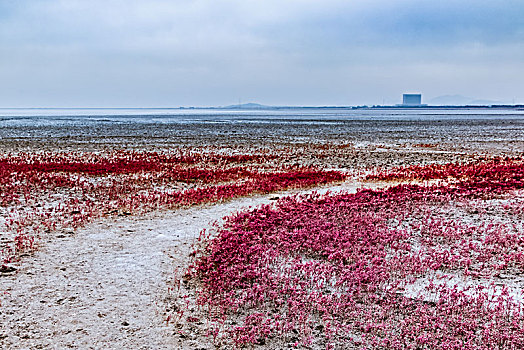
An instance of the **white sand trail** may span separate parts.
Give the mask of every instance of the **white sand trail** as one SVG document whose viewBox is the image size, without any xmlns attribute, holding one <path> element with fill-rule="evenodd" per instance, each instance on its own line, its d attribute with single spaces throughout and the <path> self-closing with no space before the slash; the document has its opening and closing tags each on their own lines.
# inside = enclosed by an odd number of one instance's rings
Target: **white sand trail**
<svg viewBox="0 0 524 350">
<path fill-rule="evenodd" d="M 19 264 L 17 274 L 0 276 L 0 290 L 8 292 L 0 298 L 0 348 L 10 349 L 69 348 L 98 349 L 168 349 L 184 347 L 195 348 L 190 338 L 182 344 L 173 335 L 173 327 L 164 322 L 165 305 L 163 301 L 177 265 L 187 263 L 190 246 L 201 230 L 210 227 L 214 222 L 243 208 L 271 202 L 274 194 L 233 200 L 226 203 L 152 214 L 141 217 L 124 217 L 91 223 L 74 234 L 55 233 L 32 257 L 26 258 Z M 356 190 L 356 183 L 347 183 L 329 188 L 336 190 Z"/>
</svg>

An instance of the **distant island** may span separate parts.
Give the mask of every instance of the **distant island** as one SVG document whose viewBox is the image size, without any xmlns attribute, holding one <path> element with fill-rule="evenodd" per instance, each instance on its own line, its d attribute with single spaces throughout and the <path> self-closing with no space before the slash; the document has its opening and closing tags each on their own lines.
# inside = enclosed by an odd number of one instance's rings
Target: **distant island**
<svg viewBox="0 0 524 350">
<path fill-rule="evenodd" d="M 497 103 L 497 101 L 481 100 L 473 100 L 466 104 L 456 103 L 457 104 L 449 103 L 450 104 L 443 103 L 446 99 L 435 99 L 430 100 L 430 104 L 410 105 L 396 104 L 398 105 L 359 105 L 355 106 L 347 105 L 302 106 L 273 106 L 256 103 L 249 103 L 221 106 L 195 106 L 161 107 L 0 107 L 0 110 L 196 110 L 279 110 L 302 109 L 398 109 L 524 109 L 524 104 L 511 104 Z M 448 102 L 453 102 L 454 95 Z M 458 102 L 463 99 L 455 99 Z"/>
<path fill-rule="evenodd" d="M 256 103 L 243 103 L 245 104 L 241 104 L 231 105 L 223 107 L 219 107 L 219 108 L 230 109 L 265 109 L 276 108 L 274 107 L 273 107 Z"/>
<path fill-rule="evenodd" d="M 430 105 L 440 105 L 438 106 L 447 105 L 447 106 L 451 105 L 455 106 L 460 105 L 481 105 L 485 106 L 490 105 L 504 105 L 505 103 L 501 101 L 491 100 L 478 99 L 461 95 L 442 95 L 444 96 L 439 96 L 431 99 L 429 102 Z"/>
<path fill-rule="evenodd" d="M 248 103 L 215 107 L 190 107 L 188 108 L 209 109 L 225 109 L 229 110 L 233 109 L 244 110 L 274 110 L 297 109 L 498 109 L 519 109 L 524 108 L 524 105 L 516 104 L 494 104 L 488 103 L 496 101 L 488 101 L 474 100 L 469 104 L 434 104 L 412 105 L 374 105 L 370 106 L 366 105 L 354 106 L 272 106 L 255 103 Z M 189 107 L 180 107 L 184 109 Z M 484 104 L 478 102 L 486 102 Z"/>
</svg>

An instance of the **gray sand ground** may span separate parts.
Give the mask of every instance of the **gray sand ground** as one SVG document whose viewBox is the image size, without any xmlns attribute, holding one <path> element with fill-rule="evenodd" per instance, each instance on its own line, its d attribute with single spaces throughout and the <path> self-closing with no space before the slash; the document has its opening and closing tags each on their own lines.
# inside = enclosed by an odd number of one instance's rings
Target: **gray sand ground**
<svg viewBox="0 0 524 350">
<path fill-rule="evenodd" d="M 189 261 L 190 246 L 201 230 L 209 227 L 216 221 L 243 208 L 270 202 L 274 194 L 240 199 L 220 204 L 152 214 L 141 217 L 122 217 L 94 222 L 73 234 L 56 232 L 43 242 L 35 253 L 16 264 L 18 272 L 0 275 L 0 296 L 0 349 L 72 348 L 89 349 L 183 349 L 214 348 L 198 331 L 204 326 L 185 324 L 186 336 L 180 337 L 175 326 L 165 322 L 170 306 L 168 288 L 173 284 L 176 269 L 183 269 Z M 68 150 L 98 151 L 108 149 L 169 150 L 175 147 L 224 145 L 231 144 L 231 149 L 248 150 L 252 147 L 285 150 L 290 146 L 299 150 L 289 158 L 308 166 L 356 171 L 405 165 L 452 162 L 471 159 L 477 154 L 521 155 L 524 148 L 522 136 L 524 119 L 473 120 L 346 120 L 336 118 L 328 123 L 287 120 L 281 122 L 203 123 L 176 124 L 96 123 L 70 127 L 66 125 L 50 126 L 33 125 L 21 126 L 4 123 L 0 129 L 0 147 L 3 151 Z M 325 157 L 317 158 L 315 146 L 330 145 L 334 142 L 354 147 L 328 149 Z M 355 190 L 354 182 L 333 189 Z M 416 144 L 436 144 L 428 148 Z"/>
<path fill-rule="evenodd" d="M 154 213 L 143 217 L 126 217 L 92 223 L 74 234 L 58 232 L 40 247 L 33 256 L 25 258 L 18 266 L 17 273 L 0 277 L 2 289 L 8 293 L 1 297 L 0 318 L 0 347 L 7 349 L 81 348 L 86 349 L 150 349 L 207 348 L 211 345 L 200 335 L 182 339 L 173 335 L 174 331 L 173 325 L 166 323 L 166 297 L 168 288 L 172 283 L 176 269 L 187 266 L 191 245 L 202 229 L 211 227 L 214 222 L 243 208 L 271 202 L 272 195 L 237 199 L 226 203 L 167 212 Z M 355 183 L 346 183 L 319 190 L 353 190 L 357 188 Z"/>
</svg>

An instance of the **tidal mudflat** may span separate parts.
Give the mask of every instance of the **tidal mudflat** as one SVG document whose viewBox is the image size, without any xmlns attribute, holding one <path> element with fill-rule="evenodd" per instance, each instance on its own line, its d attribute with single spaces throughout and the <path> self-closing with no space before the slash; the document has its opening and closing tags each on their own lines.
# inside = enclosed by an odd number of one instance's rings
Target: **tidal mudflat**
<svg viewBox="0 0 524 350">
<path fill-rule="evenodd" d="M 156 115 L 101 113 L 94 115 L 6 115 L 0 118 L 0 187 L 2 270 L 1 274 L 0 343 L 5 348 L 203 348 L 252 346 L 263 348 L 407 348 L 447 346 L 451 348 L 522 347 L 522 293 L 523 186 L 524 116 L 520 111 L 484 112 L 446 111 L 439 114 L 408 111 L 365 112 L 292 110 L 288 111 L 198 111 Z"/>
</svg>

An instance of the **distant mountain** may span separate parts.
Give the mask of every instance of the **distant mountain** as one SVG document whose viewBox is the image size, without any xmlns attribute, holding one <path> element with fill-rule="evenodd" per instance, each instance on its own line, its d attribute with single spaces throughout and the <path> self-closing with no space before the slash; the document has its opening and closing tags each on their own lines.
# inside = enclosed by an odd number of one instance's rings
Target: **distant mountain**
<svg viewBox="0 0 524 350">
<path fill-rule="evenodd" d="M 261 109 L 270 108 L 272 107 L 256 103 L 246 103 L 242 104 L 230 105 L 221 108 L 232 109 Z"/>
<path fill-rule="evenodd" d="M 435 97 L 429 101 L 430 106 L 431 105 L 464 105 L 474 99 L 460 95 L 445 95 L 443 96 Z"/>
<path fill-rule="evenodd" d="M 505 104 L 505 103 L 501 101 L 487 100 L 473 100 L 468 103 L 468 105 L 496 105 Z"/>
<path fill-rule="evenodd" d="M 488 100 L 481 100 L 468 97 L 460 95 L 445 95 L 443 96 L 435 97 L 429 101 L 429 105 L 444 105 L 442 106 L 451 105 L 449 106 L 457 105 L 455 106 L 464 105 L 487 105 L 504 104 L 500 101 Z"/>
</svg>

